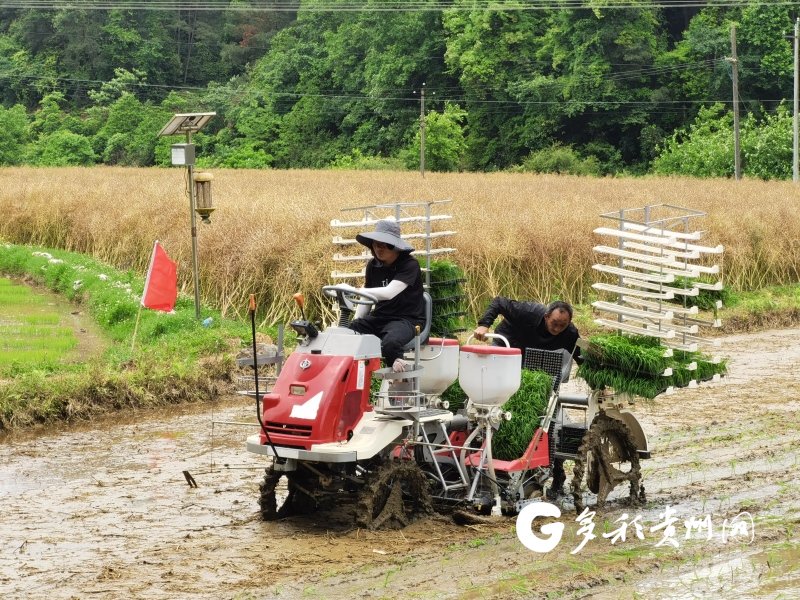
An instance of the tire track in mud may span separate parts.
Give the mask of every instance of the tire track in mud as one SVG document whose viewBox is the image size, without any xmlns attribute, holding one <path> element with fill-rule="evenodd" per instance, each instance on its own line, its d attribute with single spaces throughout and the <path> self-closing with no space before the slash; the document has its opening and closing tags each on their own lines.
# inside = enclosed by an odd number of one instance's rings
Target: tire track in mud
<svg viewBox="0 0 800 600">
<path fill-rule="evenodd" d="M 622 591 L 658 599 L 658 582 L 699 552 L 723 560 L 727 555 L 718 545 L 697 543 L 675 551 L 654 553 L 652 540 L 616 549 L 595 540 L 576 555 L 571 555 L 576 539 L 575 513 L 564 513 L 565 541 L 549 555 L 535 556 L 517 541 L 513 519 L 500 519 L 496 524 L 459 527 L 441 518 L 425 519 L 401 531 L 371 532 L 352 528 L 345 512 L 267 523 L 258 519 L 258 488 L 266 462 L 243 449 L 249 429 L 210 421 L 253 421 L 253 407 L 237 397 L 211 407 L 192 407 L 114 417 L 60 431 L 15 434 L 0 443 L 0 595 L 4 598 L 214 598 L 523 598 L 554 592 L 562 597 L 619 598 Z M 787 542 L 787 529 L 800 530 L 800 484 L 798 480 L 800 329 L 721 338 L 720 355 L 730 357 L 730 375 L 720 382 L 682 391 L 636 407 L 653 447 L 653 458 L 642 462 L 648 504 L 637 511 L 652 524 L 669 504 L 684 516 L 705 511 L 729 517 L 745 509 L 757 516 L 757 536 L 754 545 L 737 551 L 743 557 Z M 632 510 L 619 502 L 628 490 L 616 489 L 601 518 L 609 523 Z M 747 584 L 757 585 L 767 566 L 757 565 Z M 188 486 L 183 471 L 191 472 L 199 487 Z"/>
</svg>

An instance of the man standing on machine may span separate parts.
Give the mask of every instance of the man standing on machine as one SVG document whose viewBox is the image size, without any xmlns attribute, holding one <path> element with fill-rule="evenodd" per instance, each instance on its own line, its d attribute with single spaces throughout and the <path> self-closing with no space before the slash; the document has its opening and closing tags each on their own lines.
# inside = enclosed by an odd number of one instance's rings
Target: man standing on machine
<svg viewBox="0 0 800 600">
<path fill-rule="evenodd" d="M 365 287 L 356 289 L 374 296 L 378 301 L 370 313 L 368 306 L 360 304 L 349 327 L 359 333 L 373 334 L 381 338 L 381 351 L 386 364 L 396 372 L 406 371 L 407 363 L 403 359 L 403 347 L 414 338 L 417 326 L 423 327 L 425 320 L 424 290 L 419 262 L 411 254 L 414 248 L 402 239 L 399 226 L 395 221 L 381 220 L 376 223 L 374 231 L 362 233 L 356 236 L 357 241 L 371 250 L 373 257 L 367 264 L 365 274 Z"/>
<path fill-rule="evenodd" d="M 498 296 L 493 299 L 485 313 L 478 321 L 478 326 L 474 331 L 474 336 L 480 340 L 486 340 L 485 335 L 499 314 L 505 318 L 494 331 L 507 338 L 511 347 L 519 348 L 524 353 L 526 348 L 531 348 L 554 351 L 559 350 L 566 350 L 580 363 L 580 350 L 576 345 L 580 335 L 572 321 L 573 309 L 571 305 L 562 301 L 556 301 L 546 306 L 533 302 L 521 302 Z M 552 499 L 563 493 L 563 485 L 567 477 L 563 467 L 564 459 L 555 459 L 553 465 L 553 484 L 548 490 L 548 496 Z M 501 339 L 494 338 L 494 344 L 504 345 Z"/>
<path fill-rule="evenodd" d="M 500 314 L 505 318 L 494 331 L 507 338 L 511 347 L 519 348 L 524 354 L 525 348 L 533 348 L 545 350 L 556 350 L 563 349 L 572 354 L 576 349 L 576 343 L 580 336 L 578 330 L 572 322 L 573 314 L 572 306 L 566 302 L 556 301 L 547 306 L 533 302 L 516 301 L 500 296 L 493 299 L 485 313 L 478 321 L 478 326 L 474 331 L 474 336 L 480 340 L 486 339 L 485 335 Z M 495 338 L 494 343 L 503 345 L 502 341 Z"/>
</svg>

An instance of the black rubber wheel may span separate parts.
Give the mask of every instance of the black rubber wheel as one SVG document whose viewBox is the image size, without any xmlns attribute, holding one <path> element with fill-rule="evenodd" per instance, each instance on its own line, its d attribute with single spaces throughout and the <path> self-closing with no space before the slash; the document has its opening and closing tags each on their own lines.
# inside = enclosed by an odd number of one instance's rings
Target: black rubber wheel
<svg viewBox="0 0 800 600">
<path fill-rule="evenodd" d="M 428 478 L 415 462 L 391 460 L 385 463 L 367 476 L 365 484 L 359 494 L 356 513 L 356 525 L 371 529 L 397 529 L 407 526 L 421 514 L 429 514 L 433 512 L 432 500 L 428 487 Z"/>
<path fill-rule="evenodd" d="M 638 453 L 628 428 L 622 421 L 610 417 L 601 411 L 595 418 L 590 428 L 586 433 L 579 448 L 573 472 L 572 491 L 576 512 L 581 513 L 585 507 L 583 496 L 584 482 L 587 490 L 597 495 L 596 508 L 602 508 L 612 490 L 621 483 L 627 481 L 630 485 L 630 499 L 632 504 L 637 505 L 644 501 L 644 489 L 641 482 L 641 473 Z"/>
<path fill-rule="evenodd" d="M 318 482 L 316 477 L 301 470 L 289 472 L 276 471 L 271 467 L 266 470 L 264 479 L 260 486 L 260 492 L 259 501 L 261 518 L 266 521 L 278 520 L 289 516 L 313 512 L 319 508 L 319 502 L 314 493 L 317 488 Z M 287 487 L 287 495 L 279 508 L 275 491 L 282 479 Z"/>
</svg>

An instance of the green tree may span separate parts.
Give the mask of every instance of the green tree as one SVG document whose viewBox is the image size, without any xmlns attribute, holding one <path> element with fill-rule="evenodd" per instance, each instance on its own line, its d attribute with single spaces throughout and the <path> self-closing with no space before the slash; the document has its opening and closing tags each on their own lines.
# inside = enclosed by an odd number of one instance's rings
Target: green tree
<svg viewBox="0 0 800 600">
<path fill-rule="evenodd" d="M 25 108 L 21 105 L 17 104 L 7 110 L 0 105 L 0 165 L 15 165 L 21 163 L 24 150 L 29 138 L 28 133 L 28 120 Z"/>
<path fill-rule="evenodd" d="M 677 132 L 667 142 L 662 152 L 653 162 L 653 171 L 660 174 L 678 174 L 699 177 L 731 177 L 734 169 L 733 126 L 732 113 L 720 103 L 710 107 L 702 108 L 694 123 L 684 130 Z M 764 116 L 748 115 L 743 121 L 741 127 L 741 148 L 743 161 L 743 173 L 747 176 L 765 179 L 789 179 L 792 175 L 792 153 L 793 119 L 786 106 L 781 104 L 775 112 Z"/>
<path fill-rule="evenodd" d="M 108 109 L 107 120 L 95 137 L 95 148 L 102 148 L 102 160 L 109 164 L 117 164 L 133 166 L 149 166 L 155 163 L 155 151 L 158 133 L 171 116 L 170 112 L 164 108 L 142 103 L 131 93 L 125 91 Z"/>
<path fill-rule="evenodd" d="M 70 131 L 78 133 L 82 130 L 83 126 L 80 120 L 77 116 L 71 114 L 62 107 L 66 102 L 64 94 L 58 91 L 54 91 L 44 96 L 41 100 L 39 110 L 34 113 L 30 126 L 30 130 L 33 137 L 49 135 L 58 131 Z"/>
<path fill-rule="evenodd" d="M 296 19 L 296 13 L 291 11 L 248 11 L 243 9 L 254 4 L 252 0 L 231 0 L 231 8 L 238 8 L 242 10 L 230 10 L 225 12 L 222 28 L 222 41 L 219 57 L 219 63 L 226 68 L 223 75 L 226 79 L 244 72 L 248 64 L 253 64 L 264 55 L 269 48 L 273 36 Z"/>
<path fill-rule="evenodd" d="M 239 121 L 249 112 L 274 115 L 265 122 L 278 125 L 271 139 L 264 138 L 267 153 L 275 157 L 275 166 L 324 166 L 357 148 L 365 156 L 393 156 L 410 143 L 417 114 L 417 98 L 412 95 L 425 81 L 432 90 L 450 80 L 442 75 L 444 45 L 439 13 L 435 11 L 384 12 L 372 10 L 357 12 L 320 12 L 312 10 L 314 1 L 302 5 L 310 10 L 299 10 L 296 22 L 273 37 L 267 54 L 254 65 L 245 100 L 234 109 Z M 368 5 L 378 7 L 382 4 L 376 0 L 369 0 Z"/>
<path fill-rule="evenodd" d="M 654 66 L 658 56 L 666 49 L 667 35 L 659 10 L 642 1 L 642 6 L 614 9 L 554 10 L 538 56 L 552 61 L 552 70 L 559 84 L 560 110 L 558 125 L 562 141 L 580 146 L 600 140 L 618 149 L 626 163 L 633 163 L 642 157 L 641 132 L 662 110 L 650 91 L 656 80 Z"/>
<path fill-rule="evenodd" d="M 480 11 L 454 10 L 444 12 L 443 25 L 447 37 L 445 59 L 450 72 L 457 77 L 466 99 L 464 105 L 468 115 L 466 167 L 470 169 L 502 168 L 517 162 L 532 145 L 549 144 L 554 132 L 550 101 L 555 99 L 556 88 L 545 81 L 550 70 L 548 62 L 539 60 L 537 53 L 548 25 L 548 15 L 539 11 Z M 462 1 L 457 4 L 468 6 L 468 2 Z M 526 85 L 530 80 L 537 83 Z"/>
<path fill-rule="evenodd" d="M 520 172 L 547 173 L 579 175 L 600 175 L 600 168 L 596 157 L 583 158 L 571 147 L 555 144 L 547 149 L 532 152 L 516 170 Z"/>
<path fill-rule="evenodd" d="M 734 167 L 733 153 L 732 114 L 721 104 L 715 104 L 710 107 L 701 108 L 696 120 L 686 129 L 675 133 L 665 144 L 663 150 L 653 162 L 653 171 L 658 174 L 678 174 L 699 177 L 728 177 L 733 175 Z"/>
<path fill-rule="evenodd" d="M 430 111 L 425 117 L 425 166 L 428 171 L 457 171 L 462 169 L 467 148 L 464 132 L 464 126 L 466 119 L 466 112 L 457 105 L 446 102 L 443 112 Z M 419 166 L 421 138 L 421 133 L 418 131 L 406 159 L 406 167 L 411 169 Z"/>
<path fill-rule="evenodd" d="M 761 178 L 765 180 L 774 179 L 791 179 L 793 154 L 792 144 L 793 134 L 793 119 L 788 108 L 782 104 L 774 113 L 768 114 L 761 120 L 752 115 L 746 120 L 742 135 L 742 148 L 744 171 L 748 176 Z"/>
<path fill-rule="evenodd" d="M 97 158 L 92 148 L 91 141 L 85 136 L 67 131 L 58 131 L 52 134 L 44 136 L 38 140 L 33 151 L 32 163 L 44 166 L 87 166 L 93 164 Z"/>
<path fill-rule="evenodd" d="M 737 37 L 739 48 L 741 81 L 740 86 L 745 98 L 756 99 L 772 99 L 790 97 L 793 68 L 792 42 L 787 35 L 792 31 L 797 8 L 784 5 L 773 6 L 768 4 L 753 3 L 742 9 Z M 751 99 L 750 104 L 755 107 L 760 103 Z"/>
</svg>

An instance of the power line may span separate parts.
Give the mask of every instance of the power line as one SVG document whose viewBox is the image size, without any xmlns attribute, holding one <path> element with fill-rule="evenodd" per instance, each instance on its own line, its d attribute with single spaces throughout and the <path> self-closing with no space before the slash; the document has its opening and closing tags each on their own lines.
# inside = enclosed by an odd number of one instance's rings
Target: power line
<svg viewBox="0 0 800 600">
<path fill-rule="evenodd" d="M 676 72 L 703 69 L 721 63 L 725 63 L 724 59 L 707 59 L 701 61 L 661 67 L 645 67 L 624 71 L 609 72 L 603 75 L 602 80 L 617 83 L 632 79 L 637 79 L 648 76 L 661 76 Z M 109 82 L 104 80 L 71 78 L 25 73 L 0 72 L 0 79 L 41 80 L 99 86 Z M 362 92 L 356 95 L 333 90 L 329 93 L 320 93 L 321 97 L 368 98 L 376 100 L 398 100 L 404 89 L 382 89 L 383 96 L 377 96 Z M 433 101 L 466 101 L 464 86 L 437 86 L 433 90 L 440 96 Z M 153 83 L 138 81 L 125 84 L 131 88 L 150 88 L 170 90 L 203 91 L 208 88 L 202 86 L 180 85 Z M 514 72 L 515 80 L 506 82 L 511 85 L 525 85 L 525 77 L 544 73 L 532 69 Z M 470 86 L 470 91 L 488 93 L 510 93 L 505 87 Z M 569 77 L 569 83 L 575 85 L 575 81 L 584 81 L 594 77 L 591 75 L 579 75 L 575 77 Z M 275 95 L 301 97 L 305 94 L 292 92 L 274 92 Z M 553 76 L 562 77 L 563 74 L 554 73 Z M 504 100 L 513 104 L 513 100 Z M 454 94 L 450 98 L 446 94 Z"/>
<path fill-rule="evenodd" d="M 731 104 L 732 99 L 714 99 L 658 100 L 601 100 L 597 99 L 549 100 L 499 100 L 470 98 L 462 96 L 439 97 L 434 100 L 438 103 L 447 102 L 468 102 L 474 105 L 501 106 L 540 106 L 573 104 L 599 106 L 661 106 L 665 107 L 716 103 Z M 419 99 L 411 96 L 373 96 L 356 93 L 314 93 L 259 90 L 258 94 L 265 97 L 288 98 L 316 98 L 330 100 L 359 101 L 394 101 L 418 104 Z M 69 84 L 102 85 L 106 81 L 86 79 L 50 77 L 43 75 L 0 73 L 0 79 L 35 80 L 42 80 L 62 82 Z M 153 88 L 182 91 L 205 91 L 207 87 L 141 83 L 126 84 L 132 88 Z M 759 102 L 780 102 L 782 99 L 750 99 Z"/>
<path fill-rule="evenodd" d="M 414 0 L 379 2 L 338 2 L 334 0 L 321 0 L 308 5 L 297 0 L 276 0 L 244 2 L 230 2 L 226 0 L 187 1 L 171 0 L 123 0 L 119 1 L 97 0 L 1 0 L 0 8 L 17 9 L 62 10 L 137 10 L 170 11 L 180 10 L 195 11 L 278 12 L 394 12 L 455 11 L 471 12 L 478 11 L 518 11 L 592 9 L 634 9 L 732 7 L 754 5 L 789 6 L 797 3 L 791 0 L 597 0 L 587 6 L 586 0 L 562 0 L 554 5 L 552 0 L 499 1 L 485 0 L 475 0 L 469 3 L 461 3 L 449 1 L 420 1 Z"/>
</svg>

